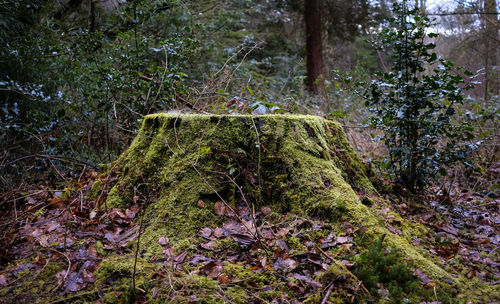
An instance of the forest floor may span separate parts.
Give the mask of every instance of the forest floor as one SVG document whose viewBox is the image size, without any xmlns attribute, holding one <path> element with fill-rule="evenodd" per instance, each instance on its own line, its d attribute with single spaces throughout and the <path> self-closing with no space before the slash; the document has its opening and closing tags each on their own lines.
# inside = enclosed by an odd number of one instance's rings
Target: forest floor
<svg viewBox="0 0 500 304">
<path fill-rule="evenodd" d="M 139 244 L 140 226 L 133 223 L 140 215 L 137 205 L 125 210 L 114 209 L 103 211 L 96 207 L 96 201 L 86 201 L 85 196 L 98 176 L 98 172 L 84 170 L 79 178 L 62 185 L 57 185 L 47 182 L 11 192 L 4 196 L 0 213 L 1 233 L 0 248 L 0 289 L 4 291 L 0 297 L 0 302 L 31 302 L 35 299 L 49 298 L 55 293 L 67 298 L 90 287 L 96 279 L 94 273 L 101 261 L 111 250 L 133 255 L 137 248 L 129 244 Z M 165 278 L 167 270 L 180 273 L 190 271 L 185 266 L 202 265 L 197 274 L 217 281 L 222 285 L 230 285 L 241 279 L 226 275 L 223 261 L 218 258 L 219 250 L 215 246 L 215 240 L 224 237 L 229 230 L 234 240 L 247 250 L 224 251 L 226 261 L 232 262 L 237 261 L 252 265 L 253 269 L 265 268 L 274 272 L 277 278 L 283 277 L 282 270 L 286 270 L 287 276 L 297 279 L 292 281 L 282 278 L 295 293 L 297 298 L 304 298 L 321 290 L 322 297 L 328 293 L 332 286 L 315 281 L 312 273 L 305 272 L 295 273 L 298 264 L 327 269 L 330 262 L 340 261 L 349 269 L 353 268 L 352 256 L 360 253 L 352 242 L 355 231 L 346 223 L 345 234 L 339 237 L 332 233 L 313 242 L 302 239 L 302 232 L 297 227 L 305 226 L 307 219 L 285 216 L 269 221 L 261 227 L 262 238 L 274 252 L 274 260 L 254 260 L 250 252 L 263 245 L 253 242 L 245 236 L 246 223 L 242 218 L 252 212 L 254 217 L 264 217 L 272 211 L 265 208 L 255 211 L 242 206 L 233 214 L 221 206 L 215 211 L 226 220 L 221 226 L 214 229 L 204 228 L 198 233 L 207 241 L 199 246 L 197 252 L 176 252 L 170 247 L 168 238 L 161 238 L 157 241 L 165 247 L 164 256 L 153 259 L 147 262 L 163 267 L 155 269 L 157 279 Z M 397 210 L 403 218 L 422 223 L 430 229 L 425 239 L 415 240 L 414 244 L 420 243 L 440 258 L 443 263 L 471 280 L 475 278 L 488 285 L 500 285 L 500 198 L 493 192 L 479 193 L 466 190 L 449 194 L 438 187 L 428 189 L 425 195 L 408 199 L 393 195 L 385 198 L 392 203 L 391 210 Z M 12 293 L 25 289 L 24 282 L 37 282 L 37 278 L 43 280 L 41 288 L 12 297 Z M 437 284 L 417 269 L 414 273 L 424 287 L 431 290 Z M 300 254 L 279 238 L 290 234 L 302 245 Z M 137 297 L 138 302 L 157 297 L 158 289 L 153 287 Z M 361 284 L 346 287 L 353 298 L 358 293 L 367 292 Z M 326 224 L 319 221 L 308 223 L 309 230 L 322 230 Z M 399 230 L 390 224 L 391 219 L 389 214 L 386 218 L 387 228 L 397 234 Z M 55 272 L 48 269 L 54 260 L 63 266 Z M 94 303 L 100 303 L 102 292 L 99 288 L 94 296 Z M 183 288 L 171 290 L 173 297 L 183 292 Z M 188 297 L 193 303 L 198 301 L 196 294 Z M 334 258 L 328 251 L 337 248 Z M 198 207 L 205 208 L 201 200 Z M 380 296 L 385 290 L 378 290 Z"/>
</svg>

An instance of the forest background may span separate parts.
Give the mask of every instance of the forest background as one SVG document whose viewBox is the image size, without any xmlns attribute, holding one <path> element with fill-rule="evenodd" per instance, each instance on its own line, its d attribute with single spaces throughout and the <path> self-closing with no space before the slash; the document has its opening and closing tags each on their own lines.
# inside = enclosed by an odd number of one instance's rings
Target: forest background
<svg viewBox="0 0 500 304">
<path fill-rule="evenodd" d="M 80 175 L 82 169 L 99 168 L 101 164 L 114 160 L 132 140 L 144 115 L 167 110 L 222 114 L 245 113 L 300 113 L 320 115 L 341 121 L 353 145 L 376 170 L 385 163 L 386 149 L 379 141 L 382 132 L 368 123 L 369 111 L 362 96 L 356 95 L 345 81 L 347 76 L 351 83 L 370 83 L 377 73 L 388 72 L 392 67 L 393 50 L 373 46 L 381 43 L 380 33 L 390 25 L 392 1 L 342 0 L 304 1 L 318 4 L 321 15 L 312 31 L 320 36 L 320 72 L 308 78 L 308 61 L 317 60 L 307 49 L 307 5 L 298 0 L 229 0 L 223 1 L 155 0 L 151 1 L 83 0 L 3 0 L 0 6 L 0 193 L 44 180 L 48 183 L 57 183 Z M 470 125 L 468 141 L 477 146 L 471 155 L 473 160 L 455 166 L 444 174 L 450 190 L 466 187 L 494 195 L 499 189 L 498 117 L 500 113 L 499 78 L 500 45 L 498 12 L 500 7 L 496 0 L 456 1 L 430 1 L 420 0 L 407 3 L 436 22 L 428 30 L 441 34 L 425 41 L 434 45 L 437 56 L 449 59 L 466 70 L 472 71 L 475 87 L 465 91 L 463 103 L 453 117 L 455 124 L 466 122 Z"/>
</svg>

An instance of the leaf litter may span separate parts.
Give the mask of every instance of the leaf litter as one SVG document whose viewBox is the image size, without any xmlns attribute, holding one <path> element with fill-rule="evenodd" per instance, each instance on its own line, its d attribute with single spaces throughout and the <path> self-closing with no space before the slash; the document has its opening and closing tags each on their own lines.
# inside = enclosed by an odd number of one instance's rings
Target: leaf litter
<svg viewBox="0 0 500 304">
<path fill-rule="evenodd" d="M 198 243 L 197 248 L 176 253 L 167 236 L 159 237 L 158 242 L 163 248 L 163 258 L 150 261 L 166 265 L 157 275 L 164 276 L 172 270 L 169 265 L 175 266 L 175 272 L 197 273 L 215 281 L 224 286 L 244 283 L 229 270 L 226 265 L 243 265 L 256 274 L 268 274 L 291 289 L 295 295 L 281 294 L 277 302 L 301 300 L 330 288 L 316 279 L 338 260 L 349 269 L 355 266 L 354 257 L 360 253 L 353 240 L 356 234 L 363 234 L 367 227 L 354 227 L 348 222 L 341 223 L 342 233 L 338 235 L 332 231 L 329 225 L 320 221 L 282 215 L 270 222 L 265 219 L 274 211 L 269 207 L 264 207 L 252 217 L 248 206 L 241 206 L 229 211 L 221 200 L 214 203 L 215 212 L 225 220 L 217 227 L 203 227 L 198 234 L 205 242 Z M 94 273 L 107 252 L 129 252 L 128 246 L 137 240 L 139 232 L 134 220 L 139 212 L 138 197 L 127 210 L 113 209 L 106 211 L 99 208 L 102 203 L 102 196 L 92 201 L 85 200 L 81 189 L 88 189 L 97 177 L 96 172 L 86 172 L 79 182 L 72 186 L 73 191 L 62 190 L 54 192 L 46 185 L 28 191 L 15 210 L 16 216 L 12 216 L 12 210 L 2 210 L 1 216 L 4 229 L 0 254 L 0 287 L 16 286 L 31 276 L 35 277 L 52 261 L 64 262 L 65 268 L 52 276 L 56 294 L 64 295 L 86 290 L 95 282 Z M 396 203 L 393 207 L 410 220 L 423 224 L 431 230 L 425 239 L 415 240 L 416 244 L 430 246 L 430 252 L 439 256 L 448 267 L 464 268 L 468 278 L 476 278 L 489 284 L 498 284 L 500 275 L 499 252 L 499 200 L 467 193 L 461 193 L 454 196 L 454 204 L 445 204 L 436 196 L 428 196 L 429 204 L 415 208 L 410 202 Z M 388 214 L 391 208 L 384 208 L 381 212 L 385 217 L 385 225 L 391 233 L 402 234 L 401 224 Z M 421 269 L 414 269 L 413 274 L 427 289 L 436 285 Z M 207 208 L 207 203 L 201 200 L 193 203 L 200 208 Z M 360 288 L 350 288 L 353 299 L 360 293 Z M 270 284 L 258 287 L 263 290 L 276 288 Z M 385 294 L 386 290 L 382 287 L 378 293 Z"/>
</svg>

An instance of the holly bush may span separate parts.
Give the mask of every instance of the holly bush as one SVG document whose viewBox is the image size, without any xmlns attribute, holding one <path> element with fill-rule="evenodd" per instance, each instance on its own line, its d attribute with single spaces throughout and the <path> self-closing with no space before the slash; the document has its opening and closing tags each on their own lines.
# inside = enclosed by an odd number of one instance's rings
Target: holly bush
<svg viewBox="0 0 500 304">
<path fill-rule="evenodd" d="M 419 15 L 417 10 L 409 10 L 404 0 L 402 4 L 394 3 L 393 16 L 389 20 L 389 25 L 379 35 L 379 42 L 374 44 L 379 49 L 392 52 L 393 63 L 390 72 L 377 72 L 376 77 L 362 94 L 366 101 L 366 105 L 373 114 L 370 119 L 371 125 L 384 131 L 383 139 L 389 151 L 389 155 L 382 167 L 390 170 L 401 184 L 413 191 L 421 188 L 437 176 L 446 174 L 446 166 L 459 161 L 465 161 L 472 150 L 476 148 L 479 143 L 468 143 L 474 138 L 472 125 L 466 121 L 454 121 L 456 109 L 466 101 L 464 92 L 473 87 L 473 73 L 454 67 L 454 63 L 439 57 L 433 50 L 436 44 L 429 42 L 439 34 L 428 31 L 434 23 L 427 17 Z"/>
</svg>

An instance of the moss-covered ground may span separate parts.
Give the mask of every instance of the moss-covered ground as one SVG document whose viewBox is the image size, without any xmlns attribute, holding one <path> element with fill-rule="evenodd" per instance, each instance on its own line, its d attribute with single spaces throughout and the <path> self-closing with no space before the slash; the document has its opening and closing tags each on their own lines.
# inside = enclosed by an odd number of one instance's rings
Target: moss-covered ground
<svg viewBox="0 0 500 304">
<path fill-rule="evenodd" d="M 0 297 L 6 302 L 31 299 L 35 290 L 53 290 L 33 302 L 110 303 L 144 302 L 151 303 L 302 303 L 384 302 L 395 303 L 496 301 L 500 293 L 494 286 L 468 279 L 462 274 L 453 272 L 427 245 L 429 230 L 417 220 L 403 217 L 400 211 L 380 193 L 382 182 L 365 166 L 349 144 L 339 123 L 318 117 L 294 115 L 232 116 L 158 114 L 146 116 L 133 143 L 87 190 L 88 209 L 80 208 L 79 220 L 68 218 L 64 227 L 47 226 L 51 216 L 44 215 L 25 231 L 24 237 L 45 248 L 47 254 L 42 258 L 47 264 L 41 272 L 21 279 L 22 273 L 9 272 L 7 282 L 19 279 L 23 284 L 8 284 L 0 289 Z M 95 235 L 80 233 L 69 246 L 67 240 L 41 239 L 37 232 L 67 231 L 71 230 L 92 231 Z M 61 203 L 72 204 L 71 199 L 60 198 Z M 29 260 L 22 265 L 41 263 Z M 91 256 L 92 264 L 84 264 Z"/>
</svg>

